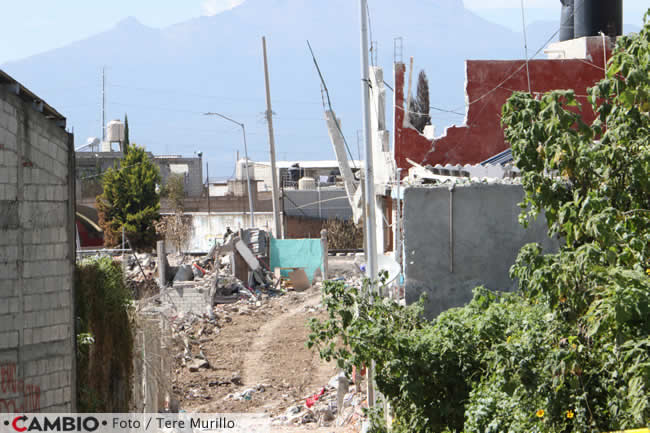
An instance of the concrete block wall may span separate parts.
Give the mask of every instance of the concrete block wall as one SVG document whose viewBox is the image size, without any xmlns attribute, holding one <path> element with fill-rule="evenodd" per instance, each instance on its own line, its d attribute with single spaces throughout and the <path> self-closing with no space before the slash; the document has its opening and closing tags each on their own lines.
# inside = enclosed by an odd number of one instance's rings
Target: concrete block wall
<svg viewBox="0 0 650 433">
<path fill-rule="evenodd" d="M 425 307 L 425 314 L 431 318 L 450 308 L 463 306 L 472 299 L 472 289 L 481 285 L 493 290 L 504 291 L 513 290 L 517 284 L 509 278 L 509 269 L 513 265 L 521 247 L 527 243 L 538 242 L 548 251 L 557 250 L 559 242 L 548 237 L 545 218 L 541 215 L 525 229 L 517 222 L 520 211 L 518 204 L 523 201 L 524 193 L 521 185 L 501 184 L 472 184 L 463 186 L 456 186 L 452 193 L 447 185 L 432 187 L 409 187 L 404 192 L 404 263 L 407 303 L 416 302 L 424 292 L 428 297 Z M 450 205 L 452 209 L 450 220 Z"/>
<path fill-rule="evenodd" d="M 173 173 L 170 167 L 172 165 L 182 165 L 187 166 L 188 171 L 185 176 L 185 193 L 187 197 L 199 197 L 203 194 L 204 186 L 202 172 L 202 158 L 198 157 L 176 157 L 154 156 L 154 162 L 159 168 L 163 184 L 166 184 L 167 180 Z"/>
<path fill-rule="evenodd" d="M 160 300 L 167 306 L 171 307 L 179 313 L 187 314 L 191 312 L 198 315 L 205 314 L 207 307 L 212 307 L 212 296 L 213 294 L 211 290 L 213 278 L 204 278 L 195 281 L 181 282 L 174 282 L 173 286 L 164 290 Z"/>
<path fill-rule="evenodd" d="M 75 252 L 74 225 L 74 160 L 72 136 L 54 121 L 33 108 L 33 102 L 22 98 L 7 87 L 0 85 L 0 412 L 67 412 L 75 410 L 75 351 L 73 297 L 73 276 Z"/>
</svg>

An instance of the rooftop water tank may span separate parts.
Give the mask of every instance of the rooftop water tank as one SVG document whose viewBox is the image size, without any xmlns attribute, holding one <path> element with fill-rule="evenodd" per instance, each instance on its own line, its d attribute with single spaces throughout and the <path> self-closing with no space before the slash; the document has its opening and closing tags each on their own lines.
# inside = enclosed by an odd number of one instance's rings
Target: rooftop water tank
<svg viewBox="0 0 650 433">
<path fill-rule="evenodd" d="M 606 36 L 615 37 L 621 35 L 623 28 L 623 0 L 574 0 L 574 38 L 578 38 L 588 36 L 598 36 L 602 31 Z"/>
<path fill-rule="evenodd" d="M 301 190 L 315 190 L 316 188 L 316 182 L 314 178 L 308 177 L 302 177 L 298 182 L 298 189 Z"/>
<path fill-rule="evenodd" d="M 236 168 L 236 180 L 247 180 L 246 171 L 246 159 L 241 158 L 237 163 Z M 248 172 L 251 180 L 255 179 L 254 170 L 254 165 L 253 161 L 248 160 Z"/>
<path fill-rule="evenodd" d="M 112 120 L 107 124 L 106 131 L 106 141 L 111 142 L 123 142 L 125 137 L 124 124 L 119 120 Z"/>
</svg>

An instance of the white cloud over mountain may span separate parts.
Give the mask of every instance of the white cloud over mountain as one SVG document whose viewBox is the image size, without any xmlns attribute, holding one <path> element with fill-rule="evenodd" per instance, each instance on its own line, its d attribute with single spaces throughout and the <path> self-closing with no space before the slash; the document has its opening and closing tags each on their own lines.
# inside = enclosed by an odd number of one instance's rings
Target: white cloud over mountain
<svg viewBox="0 0 650 433">
<path fill-rule="evenodd" d="M 226 10 L 232 9 L 242 4 L 246 0 L 204 0 L 201 6 L 203 16 L 213 16 L 217 14 Z"/>
</svg>

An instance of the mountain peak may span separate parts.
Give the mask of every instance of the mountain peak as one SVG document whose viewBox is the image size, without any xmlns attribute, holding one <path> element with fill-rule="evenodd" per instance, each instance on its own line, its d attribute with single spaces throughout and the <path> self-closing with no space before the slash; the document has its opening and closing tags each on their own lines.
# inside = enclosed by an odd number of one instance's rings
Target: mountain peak
<svg viewBox="0 0 650 433">
<path fill-rule="evenodd" d="M 146 26 L 141 23 L 136 17 L 132 16 L 129 16 L 119 21 L 115 26 L 116 28 L 123 29 L 135 29 L 146 28 Z"/>
</svg>

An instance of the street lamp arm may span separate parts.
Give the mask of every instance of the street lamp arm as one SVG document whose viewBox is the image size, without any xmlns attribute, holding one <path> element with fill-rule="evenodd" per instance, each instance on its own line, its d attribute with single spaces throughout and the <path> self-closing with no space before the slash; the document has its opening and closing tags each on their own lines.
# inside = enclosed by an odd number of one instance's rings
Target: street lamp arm
<svg viewBox="0 0 650 433">
<path fill-rule="evenodd" d="M 244 128 L 244 124 L 236 121 L 233 119 L 222 114 L 214 112 L 207 112 L 203 114 L 206 115 L 210 115 L 217 116 L 236 124 L 241 127 Z"/>
<path fill-rule="evenodd" d="M 213 112 L 207 112 L 203 115 L 208 115 L 217 116 L 233 123 L 241 127 L 242 129 L 244 147 L 245 157 L 245 164 L 247 187 L 249 204 L 250 218 L 250 224 L 251 228 L 255 228 L 254 207 L 254 198 L 252 194 L 251 180 L 250 178 L 249 161 L 247 147 L 246 132 L 244 123 L 240 123 L 229 117 L 219 113 Z"/>
</svg>

